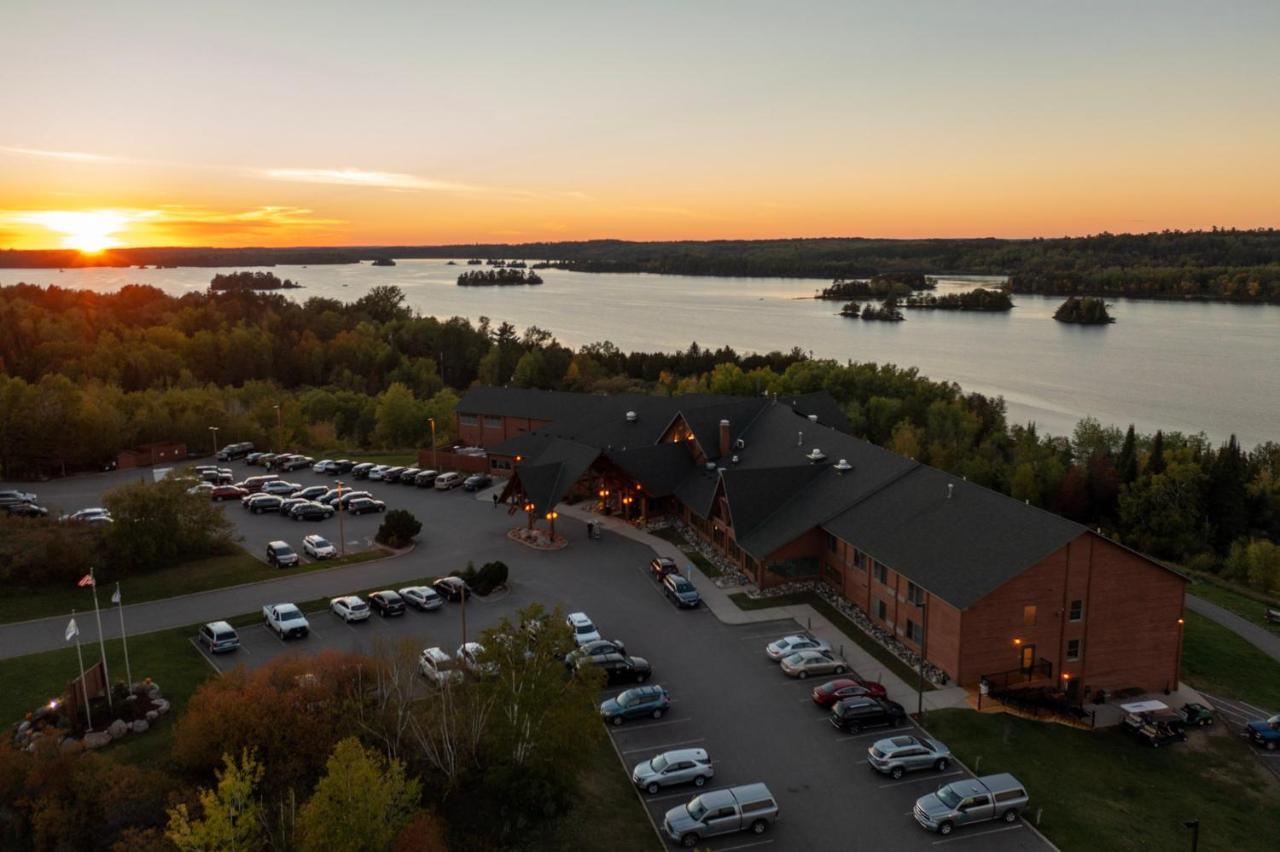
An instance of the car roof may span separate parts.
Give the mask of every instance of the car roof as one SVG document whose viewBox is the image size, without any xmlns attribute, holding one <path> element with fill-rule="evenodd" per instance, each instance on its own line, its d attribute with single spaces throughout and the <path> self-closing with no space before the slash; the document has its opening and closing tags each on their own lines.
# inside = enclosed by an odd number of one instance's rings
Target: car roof
<svg viewBox="0 0 1280 852">
<path fill-rule="evenodd" d="M 399 593 L 394 590 L 388 589 L 386 590 L 382 590 L 372 593 L 374 597 L 375 596 L 381 596 L 386 597 L 388 596 L 396 598 L 400 597 Z"/>
<path fill-rule="evenodd" d="M 981 777 L 976 780 L 993 793 L 1017 789 L 1023 789 L 1024 785 L 1010 773 L 1000 773 Z"/>
<path fill-rule="evenodd" d="M 234 632 L 234 628 L 226 621 L 214 621 L 206 624 L 205 627 L 214 632 Z"/>
<path fill-rule="evenodd" d="M 289 547 L 288 543 L 282 540 L 277 540 L 269 542 L 268 546 L 273 548 L 280 547 Z"/>
<path fill-rule="evenodd" d="M 363 601 L 356 595 L 345 595 L 343 596 L 339 596 L 333 599 L 333 602 L 340 602 L 338 601 L 346 602 L 350 604 L 360 603 Z"/>
<path fill-rule="evenodd" d="M 590 619 L 585 612 L 576 612 L 568 614 L 567 619 L 569 623 L 576 625 L 583 625 L 592 623 Z"/>
<path fill-rule="evenodd" d="M 923 744 L 925 742 L 920 738 L 908 735 L 903 735 L 884 739 L 875 743 L 875 746 L 880 747 L 885 750 L 893 750 L 911 747 Z"/>
<path fill-rule="evenodd" d="M 439 647 L 431 647 L 423 650 L 422 654 L 436 660 L 448 660 L 452 658 L 449 655 Z"/>
<path fill-rule="evenodd" d="M 661 754 L 670 762 L 674 762 L 686 760 L 690 760 L 704 762 L 708 760 L 708 754 L 705 749 L 697 748 L 690 749 L 680 749 L 667 751 Z"/>
</svg>

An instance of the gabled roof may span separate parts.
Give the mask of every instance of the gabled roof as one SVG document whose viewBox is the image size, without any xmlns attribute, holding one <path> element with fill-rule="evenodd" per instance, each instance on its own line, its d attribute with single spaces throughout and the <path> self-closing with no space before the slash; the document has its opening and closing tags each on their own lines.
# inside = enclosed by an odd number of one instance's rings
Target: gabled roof
<svg viewBox="0 0 1280 852">
<path fill-rule="evenodd" d="M 534 515 L 543 515 L 559 503 L 572 487 L 600 455 L 599 449 L 565 440 L 552 439 L 534 461 L 516 465 L 515 475 L 527 499 L 534 503 Z"/>
<path fill-rule="evenodd" d="M 740 468 L 726 469 L 722 475 L 735 535 L 739 541 L 746 538 L 779 507 L 808 486 L 814 478 L 822 473 L 822 468 L 815 465 L 793 465 L 788 467 L 766 468 Z"/>
<path fill-rule="evenodd" d="M 649 446 L 608 452 L 606 457 L 642 485 L 645 493 L 651 497 L 669 496 L 679 484 L 688 476 L 695 466 L 688 449 L 678 443 L 663 443 Z"/>
</svg>

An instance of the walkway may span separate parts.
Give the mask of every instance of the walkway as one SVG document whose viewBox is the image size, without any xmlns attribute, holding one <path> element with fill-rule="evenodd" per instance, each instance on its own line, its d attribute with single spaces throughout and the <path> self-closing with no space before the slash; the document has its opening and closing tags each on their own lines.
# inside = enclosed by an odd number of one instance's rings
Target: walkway
<svg viewBox="0 0 1280 852">
<path fill-rule="evenodd" d="M 1186 604 L 1189 609 L 1227 628 L 1277 661 L 1280 661 L 1280 636 L 1210 601 L 1188 594 L 1186 598 Z"/>
<path fill-rule="evenodd" d="M 704 603 L 721 622 L 733 624 L 775 621 L 782 617 L 790 617 L 807 628 L 814 635 L 828 642 L 847 663 L 859 678 L 882 683 L 891 699 L 901 704 L 910 712 L 914 712 L 918 701 L 916 686 L 905 682 L 867 652 L 810 605 L 792 605 L 753 610 L 742 610 L 729 597 L 732 590 L 721 589 L 697 569 L 680 549 L 668 541 L 643 531 L 620 519 L 596 514 L 581 505 L 562 505 L 558 510 L 561 515 L 598 523 L 605 530 L 641 543 L 653 549 L 658 555 L 672 558 L 694 582 Z M 966 692 L 962 687 L 952 686 L 923 693 L 925 710 L 966 706 Z"/>
</svg>

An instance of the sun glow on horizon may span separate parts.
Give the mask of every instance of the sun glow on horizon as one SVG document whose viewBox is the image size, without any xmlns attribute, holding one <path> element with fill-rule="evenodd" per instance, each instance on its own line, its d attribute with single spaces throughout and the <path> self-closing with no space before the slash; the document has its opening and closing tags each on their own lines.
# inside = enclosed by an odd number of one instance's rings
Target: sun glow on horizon
<svg viewBox="0 0 1280 852">
<path fill-rule="evenodd" d="M 122 242 L 114 236 L 125 229 L 133 217 L 115 210 L 94 210 L 90 211 L 44 211 L 30 214 L 24 218 L 28 223 L 40 225 L 63 236 L 61 242 L 63 247 L 76 250 L 84 254 L 95 254 L 107 249 L 119 246 Z"/>
</svg>

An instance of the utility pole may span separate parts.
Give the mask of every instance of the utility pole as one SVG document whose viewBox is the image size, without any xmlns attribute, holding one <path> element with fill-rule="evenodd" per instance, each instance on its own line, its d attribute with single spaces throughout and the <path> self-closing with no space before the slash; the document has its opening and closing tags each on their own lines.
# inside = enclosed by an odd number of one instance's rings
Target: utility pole
<svg viewBox="0 0 1280 852">
<path fill-rule="evenodd" d="M 923 715 L 924 672 L 927 635 L 927 601 L 923 600 L 920 605 L 922 621 L 921 630 L 921 646 L 919 656 L 920 660 L 918 680 L 918 699 L 917 716 L 919 720 Z"/>
<path fill-rule="evenodd" d="M 439 470 L 437 461 L 436 438 L 436 424 L 435 419 L 433 416 L 429 421 L 431 433 L 432 457 L 432 468 L 437 471 Z"/>
<path fill-rule="evenodd" d="M 345 556 L 345 542 L 344 521 L 343 517 L 345 512 L 345 508 L 342 503 L 342 496 L 344 484 L 340 479 L 336 481 L 338 494 L 337 501 L 337 510 L 340 532 L 340 551 L 342 556 Z"/>
<path fill-rule="evenodd" d="M 209 429 L 212 434 L 212 444 L 213 454 L 216 459 L 217 451 L 217 434 L 220 428 L 215 426 L 210 426 Z"/>
<path fill-rule="evenodd" d="M 1198 838 L 1200 822 L 1199 818 L 1184 821 L 1184 827 L 1191 829 L 1192 839 L 1191 848 L 1192 852 L 1197 852 L 1198 848 Z"/>
<path fill-rule="evenodd" d="M 281 408 L 279 404 L 273 406 L 277 416 L 277 451 L 283 451 L 283 438 L 282 417 Z"/>
</svg>

